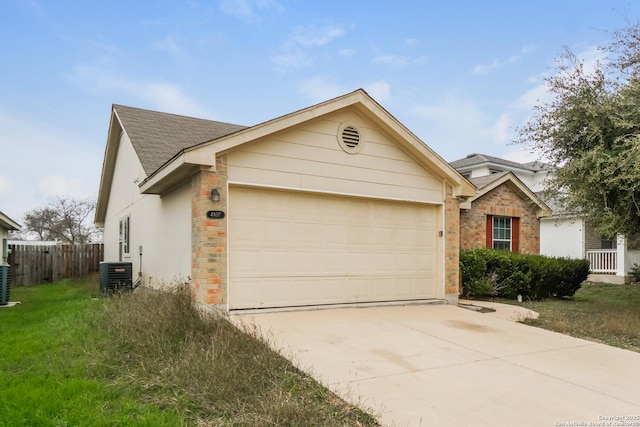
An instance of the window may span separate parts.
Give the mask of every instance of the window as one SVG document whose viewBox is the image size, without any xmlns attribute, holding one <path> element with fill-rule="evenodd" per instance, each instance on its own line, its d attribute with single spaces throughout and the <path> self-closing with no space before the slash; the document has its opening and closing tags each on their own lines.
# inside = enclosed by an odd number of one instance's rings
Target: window
<svg viewBox="0 0 640 427">
<path fill-rule="evenodd" d="M 494 216 L 488 215 L 487 218 L 486 243 L 486 247 L 494 249 L 507 250 L 515 252 L 519 252 L 519 218 L 513 217 Z"/>
<path fill-rule="evenodd" d="M 128 216 L 121 219 L 119 225 L 119 243 L 120 261 L 122 261 L 122 256 L 129 256 L 130 252 L 130 217 Z"/>
<path fill-rule="evenodd" d="M 512 232 L 512 226 L 510 217 L 497 217 L 493 217 L 492 249 L 496 249 L 511 250 Z"/>
</svg>

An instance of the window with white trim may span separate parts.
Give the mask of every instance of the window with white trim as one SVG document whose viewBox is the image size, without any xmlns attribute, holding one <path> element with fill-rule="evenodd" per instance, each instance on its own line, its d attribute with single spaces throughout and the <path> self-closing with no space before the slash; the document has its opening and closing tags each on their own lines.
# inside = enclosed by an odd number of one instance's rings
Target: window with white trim
<svg viewBox="0 0 640 427">
<path fill-rule="evenodd" d="M 507 217 L 493 216 L 492 245 L 493 249 L 512 250 L 512 217 Z"/>
<path fill-rule="evenodd" d="M 130 254 L 130 215 L 120 219 L 119 228 L 119 244 L 120 260 L 122 260 L 122 256 L 128 257 Z"/>
</svg>

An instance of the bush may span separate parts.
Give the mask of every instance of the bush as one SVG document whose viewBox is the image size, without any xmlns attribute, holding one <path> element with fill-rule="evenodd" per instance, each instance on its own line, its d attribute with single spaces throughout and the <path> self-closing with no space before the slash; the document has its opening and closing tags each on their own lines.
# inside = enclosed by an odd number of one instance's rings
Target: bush
<svg viewBox="0 0 640 427">
<path fill-rule="evenodd" d="M 498 296 L 506 298 L 515 298 L 518 294 L 529 299 L 538 299 L 543 298 L 573 296 L 587 277 L 589 272 L 589 261 L 582 259 L 552 258 L 539 255 L 525 255 L 502 250 L 482 249 L 461 250 L 460 257 L 460 266 L 463 295 L 468 297 L 491 296 Z"/>
<path fill-rule="evenodd" d="M 637 263 L 630 269 L 629 274 L 632 278 L 634 283 L 636 283 L 640 282 L 640 265 L 638 265 Z"/>
</svg>

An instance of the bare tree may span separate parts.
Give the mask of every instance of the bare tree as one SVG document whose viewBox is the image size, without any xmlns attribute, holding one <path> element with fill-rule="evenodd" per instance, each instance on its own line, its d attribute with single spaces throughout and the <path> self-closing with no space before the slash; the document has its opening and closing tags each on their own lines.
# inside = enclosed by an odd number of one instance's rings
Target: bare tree
<svg viewBox="0 0 640 427">
<path fill-rule="evenodd" d="M 40 240 L 58 240 L 70 243 L 85 243 L 100 240 L 101 231 L 93 225 L 92 221 L 96 205 L 95 200 L 80 200 L 60 198 L 43 208 L 37 208 L 30 211 L 24 216 L 24 233 L 36 235 Z"/>
</svg>

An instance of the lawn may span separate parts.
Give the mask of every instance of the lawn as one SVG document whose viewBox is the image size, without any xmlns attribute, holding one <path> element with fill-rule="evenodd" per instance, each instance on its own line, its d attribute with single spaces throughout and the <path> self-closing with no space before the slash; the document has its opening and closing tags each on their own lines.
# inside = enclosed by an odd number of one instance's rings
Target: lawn
<svg viewBox="0 0 640 427">
<path fill-rule="evenodd" d="M 577 337 L 608 344 L 614 346 L 640 352 L 640 285 L 616 285 L 600 283 L 587 283 L 578 290 L 573 298 L 526 302 L 521 305 L 540 313 L 540 317 L 536 319 L 526 319 L 524 323 L 536 326 Z"/>
<path fill-rule="evenodd" d="M 0 308 L 0 426 L 63 426 L 80 425 L 103 426 L 147 426 L 317 425 L 364 426 L 378 425 L 373 416 L 347 404 L 274 352 L 251 330 L 242 331 L 234 327 L 224 315 L 211 313 L 203 315 L 192 305 L 188 292 L 171 293 L 141 292 L 110 298 L 96 298 L 98 282 L 94 280 L 69 280 L 53 284 L 11 288 L 11 301 L 22 301 L 17 307 Z"/>
</svg>

